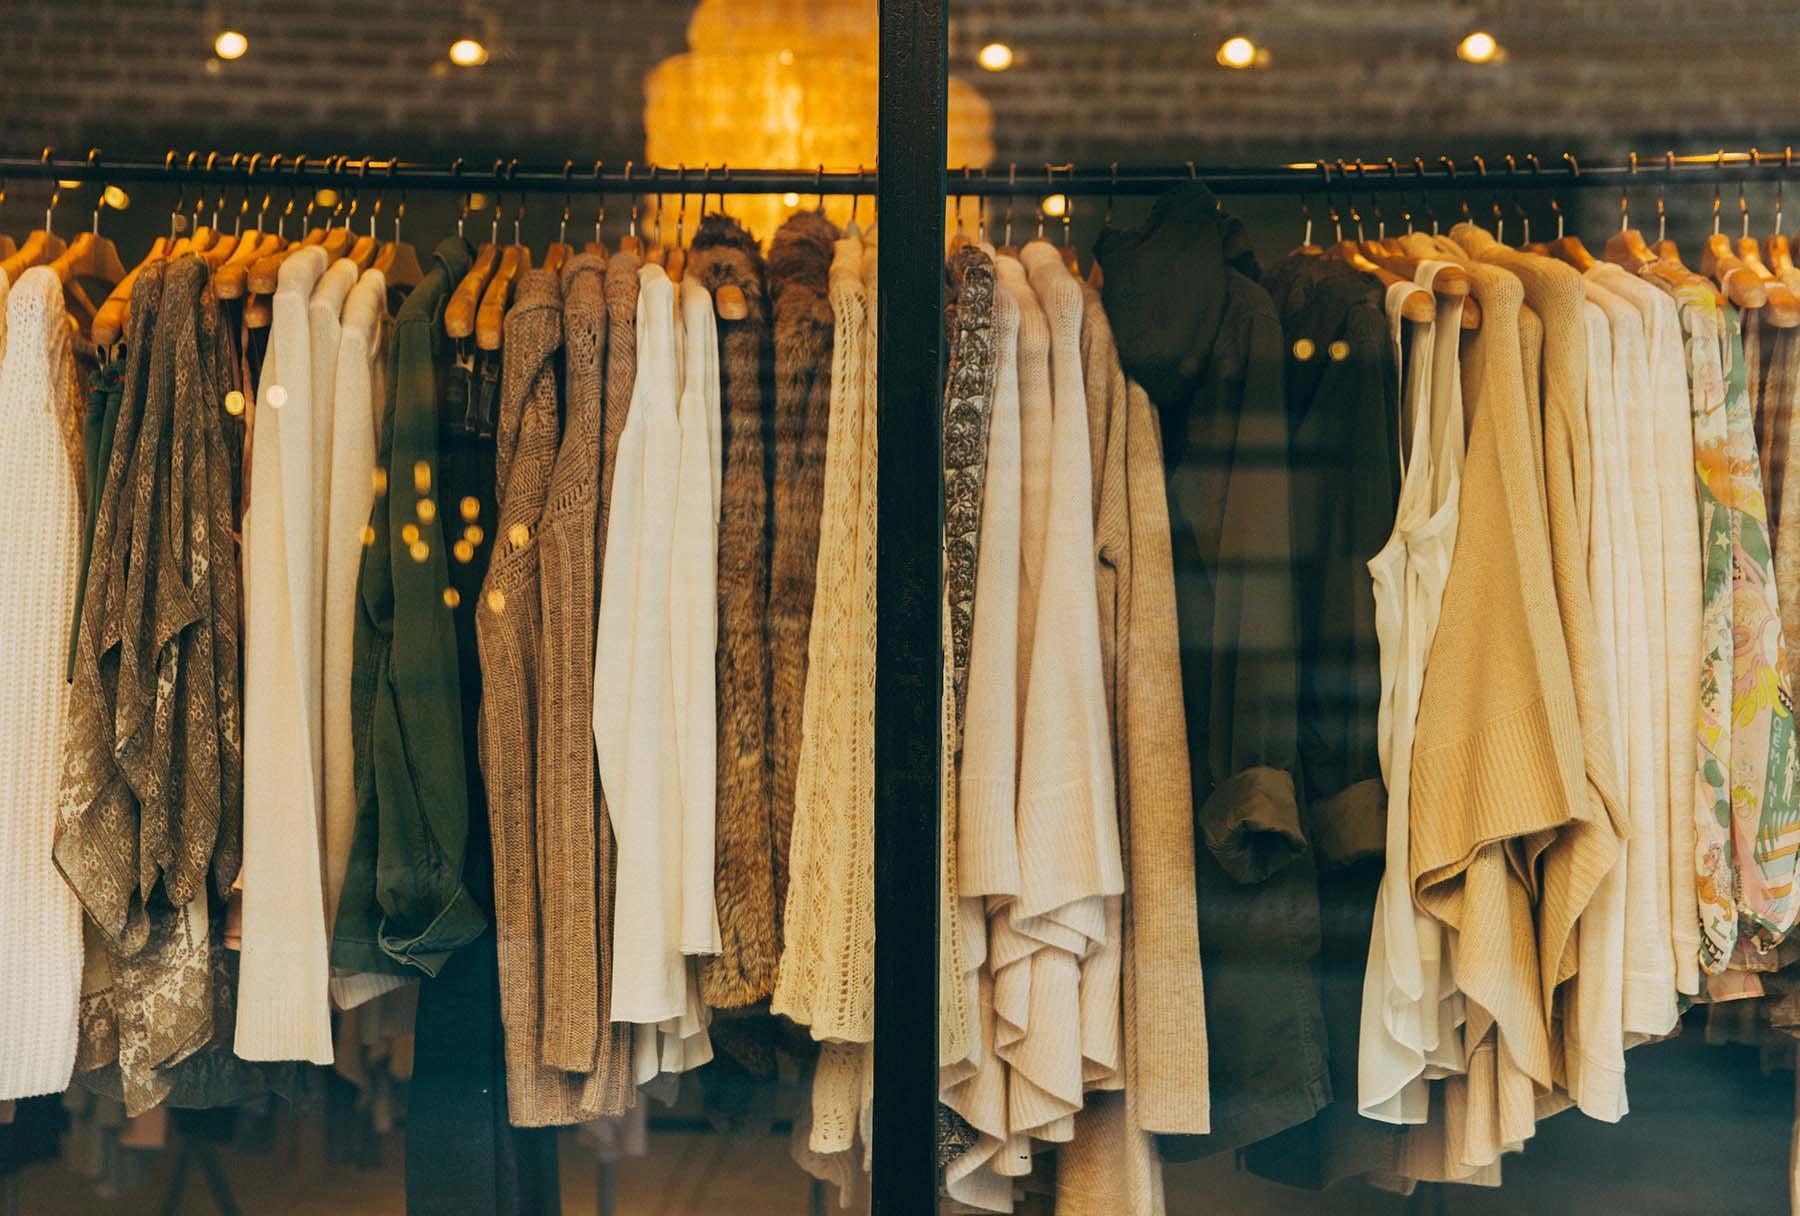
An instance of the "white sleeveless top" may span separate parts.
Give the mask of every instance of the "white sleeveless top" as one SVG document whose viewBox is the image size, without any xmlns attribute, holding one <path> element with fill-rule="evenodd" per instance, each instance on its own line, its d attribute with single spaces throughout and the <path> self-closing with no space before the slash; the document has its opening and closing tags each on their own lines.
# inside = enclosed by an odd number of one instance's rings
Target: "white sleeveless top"
<svg viewBox="0 0 1800 1216">
<path fill-rule="evenodd" d="M 1368 563 L 1373 582 L 1381 667 L 1378 746 L 1387 795 L 1386 869 L 1377 897 L 1363 997 L 1359 1054 L 1358 1111 L 1371 1119 L 1404 1124 L 1424 1124 L 1428 1109 L 1427 1080 L 1462 1071 L 1463 1002 L 1454 985 L 1445 927 L 1416 907 L 1411 890 L 1409 858 L 1409 793 L 1413 740 L 1424 674 L 1456 541 L 1464 438 L 1459 352 L 1461 300 L 1440 300 L 1436 321 L 1419 327 L 1403 373 L 1401 435 L 1410 421 L 1411 443 L 1401 453 L 1402 483 L 1391 538 Z M 1391 337 L 1399 354 L 1403 302 L 1414 284 L 1393 284 L 1385 298 Z M 1428 288 L 1446 262 L 1421 262 L 1416 282 Z"/>
</svg>

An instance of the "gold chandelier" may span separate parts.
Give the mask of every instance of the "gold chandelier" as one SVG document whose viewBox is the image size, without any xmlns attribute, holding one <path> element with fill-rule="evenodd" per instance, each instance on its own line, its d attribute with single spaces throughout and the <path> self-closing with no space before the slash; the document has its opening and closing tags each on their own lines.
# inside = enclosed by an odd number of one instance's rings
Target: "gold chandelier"
<svg viewBox="0 0 1800 1216">
<path fill-rule="evenodd" d="M 876 0 L 702 0 L 688 25 L 689 51 L 660 62 L 646 77 L 646 159 L 664 169 L 686 165 L 689 197 L 680 221 L 689 235 L 699 215 L 701 182 L 710 168 L 710 189 L 717 193 L 723 165 L 805 168 L 823 165 L 832 172 L 875 167 L 877 149 L 878 29 Z M 954 77 L 949 82 L 948 165 L 985 166 L 993 156 L 991 108 L 974 88 Z M 791 195 L 726 197 L 725 208 L 765 242 L 788 214 L 816 200 Z M 851 218 L 851 198 L 826 199 L 825 212 L 840 224 Z M 675 225 L 680 207 L 677 192 L 664 194 L 660 222 Z M 865 202 L 863 222 L 873 214 Z"/>
</svg>

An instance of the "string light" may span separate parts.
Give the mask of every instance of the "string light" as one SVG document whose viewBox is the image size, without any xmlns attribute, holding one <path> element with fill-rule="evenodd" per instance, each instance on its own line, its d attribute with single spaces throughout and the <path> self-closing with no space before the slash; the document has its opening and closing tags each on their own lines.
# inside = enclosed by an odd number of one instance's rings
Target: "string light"
<svg viewBox="0 0 1800 1216">
<path fill-rule="evenodd" d="M 1244 69 L 1267 66 L 1270 58 L 1268 50 L 1259 46 L 1246 36 L 1238 35 L 1227 38 L 1220 46 L 1216 54 L 1216 61 L 1223 66 L 1234 69 Z"/>
<path fill-rule="evenodd" d="M 1475 64 L 1485 64 L 1494 62 L 1504 57 L 1502 48 L 1492 34 L 1483 30 L 1476 30 L 1465 36 L 1458 44 L 1456 54 L 1464 61 Z"/>
<path fill-rule="evenodd" d="M 235 29 L 225 29 L 218 33 L 213 44 L 214 53 L 219 59 L 229 61 L 239 59 L 248 51 L 248 40 L 245 34 Z"/>
<path fill-rule="evenodd" d="M 790 191 L 783 194 L 783 202 L 785 206 L 792 207 L 797 207 L 801 198 L 798 193 Z"/>
<path fill-rule="evenodd" d="M 103 191 L 101 201 L 105 206 L 114 210 L 126 210 L 130 205 L 130 198 L 127 192 L 117 185 L 108 185 Z"/>
<path fill-rule="evenodd" d="M 981 67 L 992 72 L 1001 72 L 1010 68 L 1014 61 L 1014 52 L 1009 45 L 999 42 L 992 42 L 982 47 L 978 53 L 977 60 Z"/>
<path fill-rule="evenodd" d="M 1045 216 L 1053 218 L 1060 218 L 1066 214 L 1068 207 L 1068 199 L 1066 195 L 1059 193 L 1045 197 L 1042 201 L 1041 209 Z"/>
<path fill-rule="evenodd" d="M 488 62 L 488 52 L 484 44 L 472 37 L 462 37 L 452 43 L 449 49 L 449 60 L 457 66 L 467 68 L 480 66 Z"/>
</svg>

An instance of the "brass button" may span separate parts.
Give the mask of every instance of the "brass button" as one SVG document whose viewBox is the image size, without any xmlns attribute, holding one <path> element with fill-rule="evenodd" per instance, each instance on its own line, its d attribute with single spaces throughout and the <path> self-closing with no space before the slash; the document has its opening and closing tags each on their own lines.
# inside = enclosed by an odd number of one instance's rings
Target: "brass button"
<svg viewBox="0 0 1800 1216">
<path fill-rule="evenodd" d="M 1331 360 L 1335 362 L 1341 362 L 1348 358 L 1350 351 L 1350 345 L 1345 341 L 1341 339 L 1332 342 L 1328 348 L 1328 353 Z"/>
<path fill-rule="evenodd" d="M 1310 360 L 1314 356 L 1316 349 L 1315 344 L 1311 339 L 1303 337 L 1295 340 L 1292 346 L 1292 354 L 1295 359 L 1302 362 Z"/>
</svg>

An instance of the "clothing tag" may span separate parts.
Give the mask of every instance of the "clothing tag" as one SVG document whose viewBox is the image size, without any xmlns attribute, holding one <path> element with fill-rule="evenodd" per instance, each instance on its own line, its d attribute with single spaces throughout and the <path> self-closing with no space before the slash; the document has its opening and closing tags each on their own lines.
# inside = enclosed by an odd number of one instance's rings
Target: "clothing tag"
<svg viewBox="0 0 1800 1216">
<path fill-rule="evenodd" d="M 500 385 L 500 357 L 495 354 L 479 359 L 475 387 L 475 400 L 472 412 L 475 422 L 473 433 L 479 437 L 491 439 L 496 434 Z"/>
</svg>

